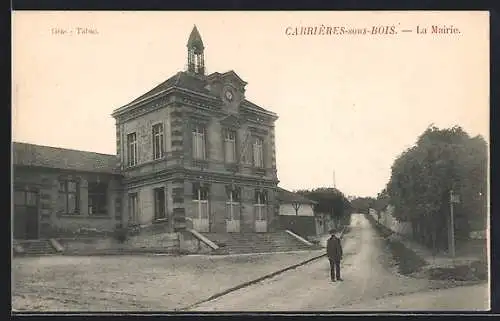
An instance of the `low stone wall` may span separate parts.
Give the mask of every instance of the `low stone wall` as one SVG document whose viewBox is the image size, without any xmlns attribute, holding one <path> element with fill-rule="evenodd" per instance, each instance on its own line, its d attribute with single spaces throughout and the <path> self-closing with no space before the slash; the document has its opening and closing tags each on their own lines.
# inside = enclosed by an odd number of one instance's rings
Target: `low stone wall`
<svg viewBox="0 0 500 321">
<path fill-rule="evenodd" d="M 298 235 L 305 238 L 311 236 L 316 236 L 316 222 L 314 216 L 300 216 L 284 215 L 280 215 L 279 220 L 280 228 L 284 230 L 289 230 Z"/>
<path fill-rule="evenodd" d="M 173 233 L 164 233 L 154 234 L 146 233 L 128 237 L 123 243 L 118 241 L 113 237 L 88 237 L 60 238 L 56 240 L 63 246 L 65 254 L 93 254 L 123 252 L 131 253 L 136 252 L 142 253 L 146 252 L 157 253 L 196 254 L 208 254 L 213 251 L 211 248 L 188 231 Z"/>
<path fill-rule="evenodd" d="M 155 235 L 139 235 L 130 237 L 122 243 L 117 240 L 113 237 L 99 237 L 85 238 L 81 237 L 69 238 L 62 238 L 57 240 L 64 248 L 64 254 L 86 254 L 113 253 L 118 251 L 131 252 L 150 252 L 173 253 L 178 253 L 180 248 L 179 243 L 179 237 L 177 233 L 162 233 Z"/>
<path fill-rule="evenodd" d="M 179 233 L 168 233 L 150 234 L 148 233 L 129 237 L 126 241 L 125 244 L 130 247 L 135 248 L 155 248 L 178 249 L 179 247 Z"/>
<path fill-rule="evenodd" d="M 124 244 L 120 243 L 113 238 L 109 237 L 103 238 L 80 238 L 62 238 L 56 240 L 64 247 L 64 253 L 73 253 L 88 252 L 99 251 L 124 248 Z"/>
<path fill-rule="evenodd" d="M 411 223 L 407 222 L 398 222 L 393 215 L 394 209 L 392 207 L 384 211 L 380 211 L 380 220 L 376 212 L 371 214 L 379 224 L 381 224 L 395 233 L 399 235 L 403 236 L 407 238 L 412 236 L 412 228 Z"/>
<path fill-rule="evenodd" d="M 197 238 L 191 233 L 187 231 L 179 232 L 180 238 L 179 246 L 181 253 L 192 254 L 196 253 L 199 254 L 210 254 L 213 250 L 209 246 Z"/>
</svg>

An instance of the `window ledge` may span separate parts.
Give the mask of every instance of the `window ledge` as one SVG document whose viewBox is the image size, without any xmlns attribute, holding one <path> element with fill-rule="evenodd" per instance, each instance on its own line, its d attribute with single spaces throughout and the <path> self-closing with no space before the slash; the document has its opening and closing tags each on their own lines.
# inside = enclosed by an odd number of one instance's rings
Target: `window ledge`
<svg viewBox="0 0 500 321">
<path fill-rule="evenodd" d="M 89 218 L 104 219 L 108 219 L 113 218 L 109 215 L 105 214 L 100 214 L 102 215 L 91 215 L 85 216 Z"/>
<path fill-rule="evenodd" d="M 84 218 L 87 217 L 81 214 L 68 214 L 58 213 L 57 215 L 58 217 L 67 218 Z"/>
<path fill-rule="evenodd" d="M 91 215 L 73 214 L 58 214 L 58 217 L 63 218 L 68 218 L 87 219 L 111 219 L 111 216 L 107 215 Z"/>
<path fill-rule="evenodd" d="M 192 164 L 195 166 L 207 166 L 209 163 L 210 162 L 206 159 L 199 159 L 193 158 L 192 160 Z"/>
</svg>

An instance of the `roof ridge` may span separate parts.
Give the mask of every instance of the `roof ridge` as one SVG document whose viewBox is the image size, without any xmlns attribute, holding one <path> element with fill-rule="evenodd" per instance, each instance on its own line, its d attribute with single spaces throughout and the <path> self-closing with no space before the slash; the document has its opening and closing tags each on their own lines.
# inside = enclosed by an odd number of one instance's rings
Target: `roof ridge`
<svg viewBox="0 0 500 321">
<path fill-rule="evenodd" d="M 181 71 L 179 71 L 176 76 L 176 81 L 175 81 L 173 86 L 177 86 L 179 84 L 181 76 L 183 72 Z"/>
<path fill-rule="evenodd" d="M 116 154 L 112 154 L 102 153 L 92 151 L 75 149 L 72 148 L 58 147 L 46 145 L 36 144 L 32 143 L 20 142 L 12 141 L 12 146 L 17 145 L 24 145 L 38 147 L 48 148 L 61 150 L 68 151 L 80 152 L 89 153 L 106 156 L 111 156 L 116 157 L 117 155 Z"/>
</svg>

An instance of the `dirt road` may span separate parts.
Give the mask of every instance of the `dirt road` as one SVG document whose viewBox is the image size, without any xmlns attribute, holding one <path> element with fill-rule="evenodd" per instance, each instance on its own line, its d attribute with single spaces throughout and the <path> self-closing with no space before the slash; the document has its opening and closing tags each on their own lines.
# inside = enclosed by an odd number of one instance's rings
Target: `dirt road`
<svg viewBox="0 0 500 321">
<path fill-rule="evenodd" d="M 344 239 L 344 258 L 342 276 L 345 281 L 332 283 L 329 279 L 329 264 L 327 259 L 322 259 L 245 288 L 241 289 L 209 302 L 193 307 L 191 311 L 316 311 L 347 310 L 367 310 L 374 306 L 383 310 L 393 310 L 399 306 L 387 301 L 390 297 L 396 297 L 400 300 L 407 294 L 422 294 L 429 295 L 431 289 L 437 285 L 427 280 L 410 278 L 398 274 L 390 269 L 387 264 L 390 260 L 390 254 L 385 248 L 385 243 L 375 232 L 365 217 L 361 215 L 353 215 L 351 232 Z M 445 300 L 439 305 L 439 296 L 431 296 L 434 299 L 420 300 L 420 309 L 437 307 L 441 310 L 479 310 L 488 308 L 488 302 L 482 299 L 476 300 Z M 488 289 L 486 284 L 475 290 L 483 293 L 482 298 L 488 295 Z M 451 289 L 447 291 L 461 291 L 457 289 Z M 374 303 L 379 300 L 387 300 L 379 301 L 378 305 Z"/>
</svg>

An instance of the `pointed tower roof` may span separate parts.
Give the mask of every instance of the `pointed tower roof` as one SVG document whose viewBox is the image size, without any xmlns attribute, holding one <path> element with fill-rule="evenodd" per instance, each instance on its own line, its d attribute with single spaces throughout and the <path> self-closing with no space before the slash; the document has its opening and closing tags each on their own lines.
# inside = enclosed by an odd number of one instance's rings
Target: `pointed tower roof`
<svg viewBox="0 0 500 321">
<path fill-rule="evenodd" d="M 204 47 L 202 39 L 200 34 L 195 24 L 194 26 L 188 40 L 187 47 L 195 47 L 198 49 L 204 49 Z"/>
</svg>

